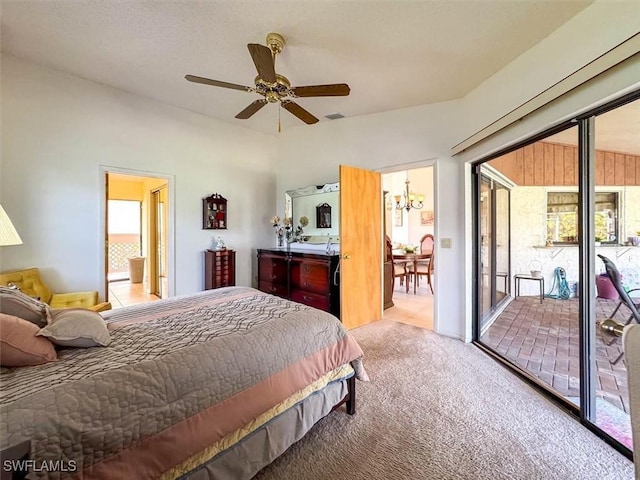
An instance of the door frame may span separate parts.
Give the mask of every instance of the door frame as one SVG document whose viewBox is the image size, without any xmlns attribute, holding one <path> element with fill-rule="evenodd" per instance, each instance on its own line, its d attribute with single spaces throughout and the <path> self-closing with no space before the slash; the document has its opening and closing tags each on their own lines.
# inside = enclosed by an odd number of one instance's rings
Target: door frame
<svg viewBox="0 0 640 480">
<path fill-rule="evenodd" d="M 167 231 L 167 296 L 175 295 L 175 180 L 176 176 L 157 172 L 129 169 L 105 165 L 99 165 L 99 228 L 100 248 L 98 273 L 99 297 L 107 298 L 107 262 L 105 252 L 107 248 L 106 241 L 107 227 L 106 223 L 107 207 L 107 174 L 117 174 L 154 178 L 166 180 L 168 190 L 167 215 L 168 219 L 166 227 Z"/>
<path fill-rule="evenodd" d="M 167 292 L 163 291 L 162 284 L 163 271 L 166 271 L 166 262 L 158 246 L 164 241 L 163 237 L 166 238 L 166 221 L 163 217 L 167 216 L 164 210 L 160 216 L 159 207 L 162 203 L 161 199 L 164 194 L 169 199 L 168 189 L 167 183 L 150 191 L 149 220 L 150 227 L 148 233 L 149 243 L 153 243 L 154 247 L 148 249 L 149 281 L 150 293 L 162 298 L 167 298 Z M 158 225 L 162 225 L 162 231 L 158 231 Z"/>
<path fill-rule="evenodd" d="M 490 271 L 489 276 L 492 279 L 490 307 L 486 312 L 482 312 L 480 306 L 478 311 L 480 315 L 482 325 L 478 334 L 480 337 L 485 331 L 501 313 L 513 297 L 511 290 L 511 272 L 512 268 L 511 251 L 511 190 L 517 186 L 514 182 L 486 163 L 476 165 L 478 180 L 478 190 L 480 192 L 483 178 L 491 181 L 491 226 L 492 238 L 490 247 L 491 253 Z M 499 301 L 496 301 L 496 275 L 497 271 L 496 262 L 496 244 L 497 240 L 496 235 L 497 219 L 495 215 L 497 191 L 495 184 L 508 191 L 509 201 L 508 217 L 509 221 L 509 237 L 508 248 L 509 256 L 507 273 L 505 297 Z M 480 300 L 482 293 L 481 268 L 477 265 L 478 274 L 476 298 Z M 480 250 L 482 242 L 481 237 L 482 233 L 478 227 L 478 236 L 475 245 Z M 479 215 L 480 211 L 479 203 L 476 207 Z"/>
<path fill-rule="evenodd" d="M 433 197 L 434 219 L 434 236 L 436 243 L 440 237 L 439 226 L 440 211 L 439 210 L 438 193 L 439 181 L 438 158 L 433 158 L 415 162 L 399 164 L 376 169 L 381 175 L 403 171 L 408 171 L 421 168 L 429 167 L 433 167 Z M 436 260 L 434 268 L 433 289 L 434 287 L 433 318 L 433 333 L 441 333 L 439 321 L 439 304 L 437 292 L 439 291 L 438 280 L 442 262 Z M 445 333 L 448 337 L 451 334 Z"/>
</svg>

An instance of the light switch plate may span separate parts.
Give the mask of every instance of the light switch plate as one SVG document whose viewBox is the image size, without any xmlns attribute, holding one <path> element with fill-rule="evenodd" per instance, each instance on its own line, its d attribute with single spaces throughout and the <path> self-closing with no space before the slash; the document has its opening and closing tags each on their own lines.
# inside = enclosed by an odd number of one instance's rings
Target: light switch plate
<svg viewBox="0 0 640 480">
<path fill-rule="evenodd" d="M 452 239 L 450 238 L 441 238 L 441 248 L 451 248 L 452 246 Z"/>
</svg>

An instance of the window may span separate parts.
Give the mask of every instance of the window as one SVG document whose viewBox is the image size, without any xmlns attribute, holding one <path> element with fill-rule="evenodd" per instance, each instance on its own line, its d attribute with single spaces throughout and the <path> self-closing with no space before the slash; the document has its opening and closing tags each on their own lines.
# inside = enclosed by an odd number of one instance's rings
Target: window
<svg viewBox="0 0 640 480">
<path fill-rule="evenodd" d="M 578 243 L 578 208 L 579 200 L 577 192 L 548 192 L 547 197 L 547 240 L 556 243 Z M 618 243 L 618 192 L 597 192 L 595 202 L 595 241 L 605 243 Z"/>
</svg>

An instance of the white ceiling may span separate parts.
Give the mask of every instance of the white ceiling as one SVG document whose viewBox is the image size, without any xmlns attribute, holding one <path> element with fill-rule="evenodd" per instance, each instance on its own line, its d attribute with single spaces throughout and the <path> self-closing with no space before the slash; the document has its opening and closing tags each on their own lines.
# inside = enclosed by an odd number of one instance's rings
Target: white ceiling
<svg viewBox="0 0 640 480">
<path fill-rule="evenodd" d="M 616 152 L 636 155 L 640 155 L 640 99 L 595 117 L 595 148 L 599 150 Z M 545 141 L 578 146 L 578 130 L 576 126 L 549 137 Z"/>
<path fill-rule="evenodd" d="M 233 116 L 259 97 L 255 94 L 190 83 L 183 79 L 186 73 L 251 86 L 256 73 L 246 43 L 264 43 L 267 32 L 274 31 L 284 35 L 287 45 L 277 59 L 276 71 L 288 77 L 293 86 L 346 82 L 352 89 L 349 97 L 298 99 L 298 103 L 323 121 L 325 115 L 337 112 L 350 117 L 459 98 L 588 6 L 594 0 L 508 0 L 392 1 L 191 1 L 41 0 L 2 1 L 2 51 L 94 81 L 269 134 L 277 133 L 278 107 L 269 104 L 248 120 L 237 120 Z M 282 109 L 282 128 L 305 125 Z"/>
</svg>

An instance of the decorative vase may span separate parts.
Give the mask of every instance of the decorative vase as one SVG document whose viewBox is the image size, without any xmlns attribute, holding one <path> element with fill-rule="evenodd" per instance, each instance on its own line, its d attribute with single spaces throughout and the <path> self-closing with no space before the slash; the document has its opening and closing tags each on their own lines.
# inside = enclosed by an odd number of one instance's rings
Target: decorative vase
<svg viewBox="0 0 640 480">
<path fill-rule="evenodd" d="M 284 246 L 284 235 L 278 232 L 276 232 L 276 247 L 280 248 Z"/>
</svg>

